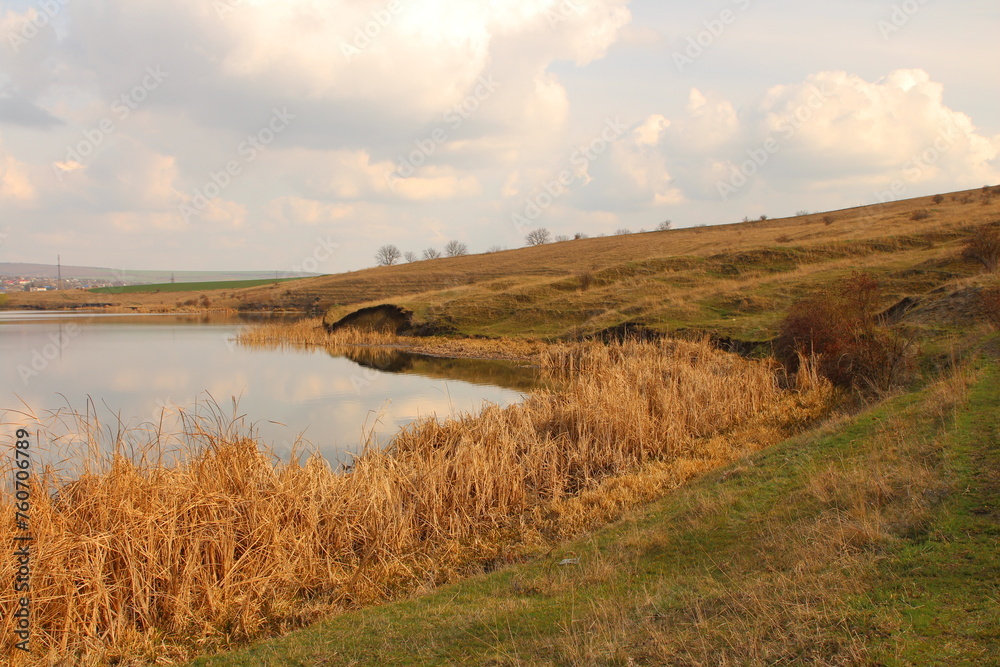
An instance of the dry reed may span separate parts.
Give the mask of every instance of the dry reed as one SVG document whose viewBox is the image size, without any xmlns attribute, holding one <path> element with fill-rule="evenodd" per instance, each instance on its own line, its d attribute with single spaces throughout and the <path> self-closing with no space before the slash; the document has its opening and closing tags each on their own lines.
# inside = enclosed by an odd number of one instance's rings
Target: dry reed
<svg viewBox="0 0 1000 667">
<path fill-rule="evenodd" d="M 544 366 L 562 376 L 560 393 L 536 391 L 520 404 L 444 421 L 422 420 L 402 430 L 387 449 L 368 448 L 343 472 L 317 456 L 282 463 L 238 423 L 189 419 L 176 451 L 164 452 L 169 438 L 158 432 L 102 431 L 84 418 L 74 429 L 90 446 L 86 471 L 70 479 L 49 468 L 37 474 L 32 506 L 34 653 L 29 662 L 41 664 L 60 659 L 79 664 L 135 664 L 184 659 L 198 652 L 297 626 L 343 608 L 379 601 L 452 579 L 482 565 L 520 556 L 604 519 L 666 487 L 777 440 L 827 412 L 832 390 L 819 381 L 792 392 L 781 388 L 772 362 L 746 360 L 701 343 L 671 342 L 575 346 L 544 356 Z M 17 599 L 10 586 L 0 590 L 0 632 L 5 656 L 25 662 L 12 648 L 12 613 Z M 13 520 L 0 523 L 0 538 L 12 544 Z M 5 558 L 0 575 L 10 582 L 15 564 Z M 574 358 L 572 375 L 560 360 Z M 11 508 L 12 499 L 6 491 L 0 502 Z"/>
<path fill-rule="evenodd" d="M 313 347 L 340 348 L 352 346 L 380 346 L 393 347 L 423 354 L 461 358 L 483 358 L 528 361 L 535 361 L 547 345 L 540 341 L 532 339 L 489 339 L 430 337 L 406 337 L 380 331 L 370 331 L 347 327 L 328 333 L 323 326 L 321 317 L 301 320 L 291 324 L 279 323 L 265 323 L 241 330 L 236 338 L 237 343 L 251 347 L 277 347 L 288 346 L 304 348 Z"/>
</svg>

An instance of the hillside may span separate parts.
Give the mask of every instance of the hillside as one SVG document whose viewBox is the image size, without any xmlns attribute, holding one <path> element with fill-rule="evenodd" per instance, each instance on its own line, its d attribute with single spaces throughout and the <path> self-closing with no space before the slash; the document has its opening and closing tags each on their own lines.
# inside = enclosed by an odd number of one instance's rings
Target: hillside
<svg viewBox="0 0 1000 667">
<path fill-rule="evenodd" d="M 365 305 L 392 303 L 412 310 L 419 322 L 431 322 L 460 334 L 562 336 L 593 333 L 625 323 L 639 323 L 657 330 L 709 329 L 738 339 L 766 339 L 774 322 L 790 300 L 861 268 L 880 274 L 890 298 L 926 293 L 952 280 L 977 273 L 973 265 L 957 261 L 958 249 L 969 228 L 1000 219 L 1000 193 L 995 187 L 798 217 L 569 241 L 487 254 L 430 260 L 242 289 L 214 291 L 209 296 L 212 309 L 325 311 L 332 320 Z M 7 307 L 66 308 L 96 302 L 142 310 L 171 310 L 201 299 L 202 291 L 166 293 L 136 293 L 98 296 L 83 291 L 54 294 L 12 294 Z"/>
</svg>

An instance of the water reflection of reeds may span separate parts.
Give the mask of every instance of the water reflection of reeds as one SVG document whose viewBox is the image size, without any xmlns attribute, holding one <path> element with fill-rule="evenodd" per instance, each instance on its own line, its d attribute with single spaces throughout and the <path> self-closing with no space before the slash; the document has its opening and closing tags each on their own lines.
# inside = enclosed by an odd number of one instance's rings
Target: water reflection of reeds
<svg viewBox="0 0 1000 667">
<path fill-rule="evenodd" d="M 501 359 L 440 356 L 456 352 L 468 354 L 480 349 L 487 356 L 495 351 L 496 341 L 447 341 L 407 338 L 379 332 L 365 332 L 350 328 L 329 333 L 319 324 L 319 320 L 303 320 L 292 324 L 263 324 L 241 331 L 236 340 L 240 345 L 253 349 L 324 349 L 331 357 L 346 358 L 364 367 L 390 373 L 411 374 L 434 378 L 497 386 L 522 391 L 528 391 L 542 386 L 539 374 L 534 367 Z M 535 347 L 523 346 L 523 350 L 534 351 Z M 437 354 L 421 354 L 426 349 Z M 409 351 L 410 347 L 417 347 L 417 352 Z"/>
</svg>

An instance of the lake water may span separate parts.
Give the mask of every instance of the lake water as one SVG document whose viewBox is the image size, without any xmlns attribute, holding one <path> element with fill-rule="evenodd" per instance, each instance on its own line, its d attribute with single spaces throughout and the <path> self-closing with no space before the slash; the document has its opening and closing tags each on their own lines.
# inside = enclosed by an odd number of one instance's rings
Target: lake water
<svg viewBox="0 0 1000 667">
<path fill-rule="evenodd" d="M 322 349 L 246 348 L 233 342 L 234 335 L 252 321 L 238 316 L 207 314 L 146 315 L 0 311 L 0 427 L 7 431 L 36 421 L 23 413 L 31 411 L 44 422 L 58 409 L 95 412 L 104 425 L 120 422 L 133 427 L 185 412 L 204 411 L 212 400 L 227 415 L 244 415 L 279 456 L 288 456 L 299 434 L 331 461 L 343 461 L 359 450 L 366 430 L 371 429 L 383 444 L 404 425 L 420 417 L 479 411 L 485 401 L 505 405 L 519 401 L 535 380 L 535 370 L 503 362 L 440 359 L 385 350 L 353 348 L 336 353 Z"/>
</svg>

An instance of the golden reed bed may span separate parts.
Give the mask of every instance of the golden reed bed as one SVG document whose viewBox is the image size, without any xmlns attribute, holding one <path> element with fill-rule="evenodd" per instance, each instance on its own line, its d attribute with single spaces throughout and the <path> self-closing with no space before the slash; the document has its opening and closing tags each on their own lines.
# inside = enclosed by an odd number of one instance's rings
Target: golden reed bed
<svg viewBox="0 0 1000 667">
<path fill-rule="evenodd" d="M 241 331 L 236 339 L 239 344 L 251 347 L 278 347 L 287 345 L 295 347 L 309 347 L 320 346 L 334 348 L 346 346 L 389 346 L 430 355 L 465 358 L 483 358 L 524 361 L 536 361 L 547 345 L 539 340 L 510 338 L 494 339 L 431 337 L 408 337 L 385 333 L 346 328 L 329 333 L 324 329 L 320 317 L 300 320 L 292 324 L 268 323 L 247 328 Z"/>
<path fill-rule="evenodd" d="M 189 421 L 182 434 L 114 432 L 109 443 L 87 422 L 74 426 L 89 444 L 88 472 L 73 481 L 36 469 L 31 514 L 34 547 L 31 658 L 13 649 L 16 595 L 9 584 L 0 589 L 0 632 L 3 660 L 12 664 L 45 664 L 64 658 L 67 664 L 137 664 L 186 659 L 201 652 L 298 626 L 342 609 L 405 595 L 538 550 L 602 522 L 701 473 L 780 440 L 828 413 L 832 390 L 803 369 L 796 389 L 787 389 L 771 361 L 751 361 L 713 349 L 708 343 L 669 342 L 613 345 L 585 344 L 554 348 L 539 355 L 542 370 L 560 377 L 560 392 L 533 392 L 523 403 L 439 422 L 429 419 L 410 425 L 385 450 L 367 449 L 345 474 L 315 455 L 303 461 L 279 462 L 265 444 L 225 422 Z M 9 545 L 15 533 L 12 508 L 0 526 L 0 538 Z M 0 562 L 0 580 L 12 582 L 17 564 L 7 557 Z M 161 455 L 168 442 L 182 447 L 170 463 Z M 102 457 L 96 452 L 115 444 L 118 454 Z M 15 500 L 6 492 L 1 506 L 11 509 Z"/>
</svg>

